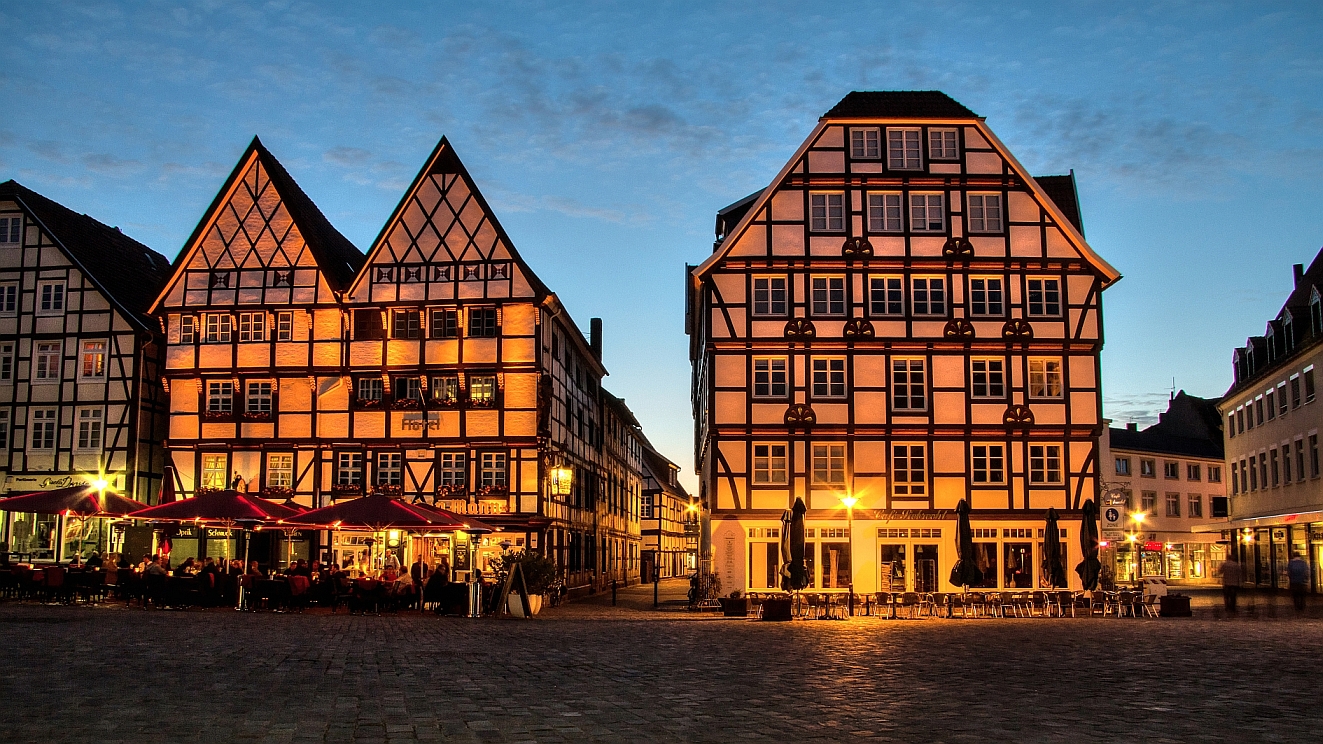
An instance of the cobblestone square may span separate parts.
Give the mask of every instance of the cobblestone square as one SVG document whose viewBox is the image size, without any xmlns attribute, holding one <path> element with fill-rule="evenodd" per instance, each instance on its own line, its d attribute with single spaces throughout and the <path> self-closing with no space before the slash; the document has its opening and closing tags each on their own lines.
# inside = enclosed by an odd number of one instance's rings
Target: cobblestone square
<svg viewBox="0 0 1323 744">
<path fill-rule="evenodd" d="M 765 623 L 636 610 L 643 597 L 636 588 L 616 609 L 588 601 L 548 611 L 536 621 L 444 618 L 413 615 L 249 614 L 223 610 L 178 612 L 8 603 L 0 606 L 0 625 L 7 639 L 0 654 L 1 740 L 130 742 L 225 741 L 371 741 L 440 740 L 492 742 L 813 740 L 980 741 L 1184 741 L 1313 740 L 1322 721 L 1312 698 L 1323 641 L 1323 621 L 1314 613 L 1298 618 L 1280 602 L 1259 600 L 1255 611 L 1227 621 L 1205 601 L 1193 619 L 1014 619 Z"/>
</svg>

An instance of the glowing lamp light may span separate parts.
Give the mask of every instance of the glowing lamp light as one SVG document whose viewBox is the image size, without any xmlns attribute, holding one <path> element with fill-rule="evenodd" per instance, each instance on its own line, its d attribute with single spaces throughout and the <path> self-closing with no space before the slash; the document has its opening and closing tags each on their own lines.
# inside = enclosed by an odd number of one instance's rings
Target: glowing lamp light
<svg viewBox="0 0 1323 744">
<path fill-rule="evenodd" d="M 1109 542 L 1104 540 L 1099 542 L 1099 547 L 1102 548 L 1106 548 L 1108 547 L 1110 543 Z"/>
<path fill-rule="evenodd" d="M 392 548 L 398 547 L 400 543 L 401 533 L 399 530 L 390 530 L 387 534 L 387 545 Z"/>
<path fill-rule="evenodd" d="M 1131 534 L 1126 536 L 1127 541 L 1133 544 L 1133 543 L 1137 542 L 1137 535 Z"/>
<path fill-rule="evenodd" d="M 573 471 L 572 469 L 563 465 L 559 465 L 550 469 L 549 474 L 551 493 L 555 495 L 563 496 L 570 495 L 572 491 Z"/>
<path fill-rule="evenodd" d="M 697 502 L 691 502 L 686 506 L 686 510 L 690 513 L 694 513 L 698 512 L 699 508 Z"/>
<path fill-rule="evenodd" d="M 858 502 L 858 498 L 851 495 L 841 497 L 840 499 L 843 505 L 848 509 L 852 509 Z"/>
<path fill-rule="evenodd" d="M 97 477 L 91 481 L 90 485 L 95 489 L 99 491 L 104 491 L 109 487 L 109 483 L 104 477 Z"/>
<path fill-rule="evenodd" d="M 1137 523 L 1141 524 L 1146 521 L 1147 513 L 1141 511 L 1130 514 L 1131 519 Z"/>
</svg>

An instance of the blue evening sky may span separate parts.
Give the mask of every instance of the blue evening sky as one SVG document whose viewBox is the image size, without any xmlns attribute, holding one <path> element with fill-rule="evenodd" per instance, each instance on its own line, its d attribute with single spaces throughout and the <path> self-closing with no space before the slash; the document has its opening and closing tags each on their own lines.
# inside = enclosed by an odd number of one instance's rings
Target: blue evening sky
<svg viewBox="0 0 1323 744">
<path fill-rule="evenodd" d="M 824 111 L 852 89 L 941 89 L 978 113 L 1034 174 L 1077 173 L 1087 238 L 1126 277 L 1106 294 L 1105 409 L 1116 420 L 1153 421 L 1173 383 L 1193 394 L 1216 397 L 1229 385 L 1231 347 L 1262 330 L 1290 289 L 1290 263 L 1308 263 L 1323 242 L 1323 101 L 1323 15 L 1318 4 L 1191 2 L 964 3 L 929 0 L 919 3 L 513 3 L 478 10 L 470 3 L 139 2 L 7 3 L 0 11 L 6 42 L 0 49 L 0 178 L 12 178 L 174 257 L 250 138 L 257 133 L 341 231 L 365 250 L 440 135 L 448 135 L 521 252 L 585 329 L 590 316 L 604 317 L 608 389 L 626 398 L 659 448 L 691 472 L 693 447 L 686 337 L 683 332 L 683 267 L 710 253 L 714 211 L 768 183 Z"/>
</svg>

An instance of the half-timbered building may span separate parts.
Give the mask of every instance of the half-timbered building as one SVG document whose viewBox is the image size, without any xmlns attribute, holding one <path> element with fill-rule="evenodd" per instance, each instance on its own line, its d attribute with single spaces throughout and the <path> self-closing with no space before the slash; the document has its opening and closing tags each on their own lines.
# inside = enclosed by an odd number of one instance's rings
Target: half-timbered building
<svg viewBox="0 0 1323 744">
<path fill-rule="evenodd" d="M 976 114 L 940 92 L 854 92 L 825 114 L 768 187 L 718 212 L 714 253 L 688 273 L 687 304 L 701 497 L 711 510 L 714 565 L 725 589 L 777 586 L 781 515 L 798 498 L 807 505 L 807 561 L 813 587 L 823 588 L 949 590 L 958 502 L 968 499 L 986 587 L 1038 586 L 1045 511 L 1055 506 L 1065 535 L 1076 537 L 1081 503 L 1097 494 L 1097 449 L 1102 427 L 1099 356 L 1102 344 L 1101 292 L 1120 276 L 1085 243 L 1072 176 L 1033 178 Z M 1078 540 L 1066 539 L 1067 561 L 1078 563 Z"/>
<path fill-rule="evenodd" d="M 46 490 L 103 479 L 116 491 L 145 502 L 154 497 L 161 484 L 165 414 L 158 380 L 162 341 L 155 322 L 147 313 L 155 292 L 169 274 L 169 260 L 114 228 L 69 209 L 11 180 L 0 185 L 0 461 L 6 493 Z M 102 519 L 84 523 L 54 515 L 9 514 L 0 527 L 9 549 L 24 559 L 65 560 L 107 548 L 109 541 Z"/>
<path fill-rule="evenodd" d="M 646 477 L 643 493 L 643 503 L 641 519 L 644 576 L 651 580 L 682 576 L 696 568 L 697 531 L 698 523 L 696 506 L 678 480 L 679 466 L 649 446 L 644 451 Z"/>
</svg>

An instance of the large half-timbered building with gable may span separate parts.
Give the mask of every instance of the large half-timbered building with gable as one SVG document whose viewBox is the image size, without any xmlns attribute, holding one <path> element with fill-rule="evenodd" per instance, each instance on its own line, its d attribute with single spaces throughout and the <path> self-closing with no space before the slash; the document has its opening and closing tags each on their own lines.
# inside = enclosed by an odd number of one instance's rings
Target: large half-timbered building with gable
<svg viewBox="0 0 1323 744">
<path fill-rule="evenodd" d="M 711 507 L 714 566 L 726 589 L 776 586 L 781 514 L 801 497 L 808 508 L 806 557 L 815 588 L 949 590 L 957 502 L 968 499 L 986 587 L 1038 586 L 1044 513 L 1054 506 L 1069 537 L 1077 537 L 1078 508 L 1097 493 L 1097 449 L 1102 426 L 1099 358 L 1102 342 L 1101 292 L 1120 276 L 1085 243 L 1072 176 L 1033 179 L 977 115 L 940 92 L 854 92 L 826 114 L 768 187 L 718 212 L 714 253 L 687 275 L 687 328 L 691 341 L 697 461 L 704 503 Z M 1078 540 L 1066 539 L 1068 566 L 1078 563 Z"/>
<path fill-rule="evenodd" d="M 154 498 L 161 483 L 165 410 L 159 387 L 161 340 L 157 325 L 147 313 L 155 292 L 169 274 L 169 260 L 114 228 L 65 207 L 11 180 L 0 185 L 0 467 L 5 473 L 3 492 L 14 493 L 53 489 L 103 478 L 117 491 L 144 502 Z M 5 543 L 23 559 L 66 560 L 108 546 L 101 519 L 63 540 L 63 518 L 56 515 L 8 514 L 0 527 Z"/>
</svg>

